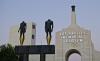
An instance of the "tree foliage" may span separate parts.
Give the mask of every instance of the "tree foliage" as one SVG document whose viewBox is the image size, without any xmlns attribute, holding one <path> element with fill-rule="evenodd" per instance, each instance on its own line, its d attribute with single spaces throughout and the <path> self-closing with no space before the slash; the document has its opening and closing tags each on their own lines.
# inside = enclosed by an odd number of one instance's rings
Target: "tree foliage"
<svg viewBox="0 0 100 61">
<path fill-rule="evenodd" d="M 14 47 L 13 47 L 9 44 L 5 45 L 5 46 L 0 48 L 0 61 L 18 61 L 18 56 L 16 56 L 15 52 Z"/>
</svg>

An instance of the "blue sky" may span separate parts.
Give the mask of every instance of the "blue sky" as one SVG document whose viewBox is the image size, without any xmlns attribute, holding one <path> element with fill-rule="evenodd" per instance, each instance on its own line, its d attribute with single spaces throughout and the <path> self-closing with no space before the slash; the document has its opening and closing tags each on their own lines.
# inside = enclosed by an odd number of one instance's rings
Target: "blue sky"
<svg viewBox="0 0 100 61">
<path fill-rule="evenodd" d="M 44 26 L 44 22 L 48 19 L 50 19 L 54 21 L 54 26 L 53 39 L 55 36 L 55 32 L 59 31 L 64 28 L 68 27 L 68 26 L 70 23 L 71 10 L 70 6 L 72 5 L 72 0 L 0 0 L 0 44 L 2 44 L 6 43 L 9 37 L 9 30 L 11 26 L 18 24 L 23 21 L 30 22 L 28 21 L 32 21 L 36 23 L 37 25 L 37 39 L 38 43 L 37 41 L 38 44 L 40 39 L 41 40 L 45 37 Z M 100 29 L 99 25 L 100 21 L 100 0 L 76 0 L 75 2 L 76 8 L 77 22 L 81 27 L 91 30 L 92 38 L 92 40 L 94 44 L 96 49 L 100 51 Z M 43 34 L 44 36 L 44 37 L 42 36 Z"/>
</svg>

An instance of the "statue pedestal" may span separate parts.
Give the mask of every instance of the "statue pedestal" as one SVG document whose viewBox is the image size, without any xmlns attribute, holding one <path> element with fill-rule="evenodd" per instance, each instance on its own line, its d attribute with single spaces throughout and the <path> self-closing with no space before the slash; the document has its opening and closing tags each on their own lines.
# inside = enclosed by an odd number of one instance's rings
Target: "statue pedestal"
<svg viewBox="0 0 100 61">
<path fill-rule="evenodd" d="M 19 61 L 28 61 L 29 56 L 28 58 L 29 54 L 40 54 L 40 61 L 45 61 L 45 57 L 46 59 L 45 55 L 48 54 L 55 54 L 55 46 L 53 45 L 24 45 L 22 46 L 15 46 L 15 53 L 20 56 Z"/>
</svg>

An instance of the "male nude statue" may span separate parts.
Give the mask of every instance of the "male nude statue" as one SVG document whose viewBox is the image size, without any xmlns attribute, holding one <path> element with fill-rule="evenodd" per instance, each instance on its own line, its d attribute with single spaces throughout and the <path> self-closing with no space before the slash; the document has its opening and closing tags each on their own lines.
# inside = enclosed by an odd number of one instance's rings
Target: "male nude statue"
<svg viewBox="0 0 100 61">
<path fill-rule="evenodd" d="M 27 26 L 25 22 L 23 21 L 24 22 L 20 23 L 20 26 L 18 32 L 20 31 L 20 39 L 19 37 L 20 41 L 20 45 L 23 45 L 23 43 L 25 39 L 25 35 L 24 35 L 26 31 L 26 26 Z"/>
<path fill-rule="evenodd" d="M 45 28 L 46 36 L 47 44 L 50 45 L 51 39 L 52 38 L 51 33 L 53 30 L 53 20 L 52 22 L 49 18 L 45 23 Z"/>
</svg>

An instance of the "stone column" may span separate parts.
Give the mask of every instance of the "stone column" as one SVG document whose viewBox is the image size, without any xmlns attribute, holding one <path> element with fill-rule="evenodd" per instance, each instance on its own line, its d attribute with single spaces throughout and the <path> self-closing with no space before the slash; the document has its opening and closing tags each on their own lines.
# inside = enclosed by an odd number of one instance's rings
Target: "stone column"
<svg viewBox="0 0 100 61">
<path fill-rule="evenodd" d="M 40 61 L 45 61 L 45 54 L 40 54 Z"/>
<path fill-rule="evenodd" d="M 23 54 L 25 55 L 20 55 L 19 57 L 19 61 L 28 61 L 28 54 Z"/>
</svg>

